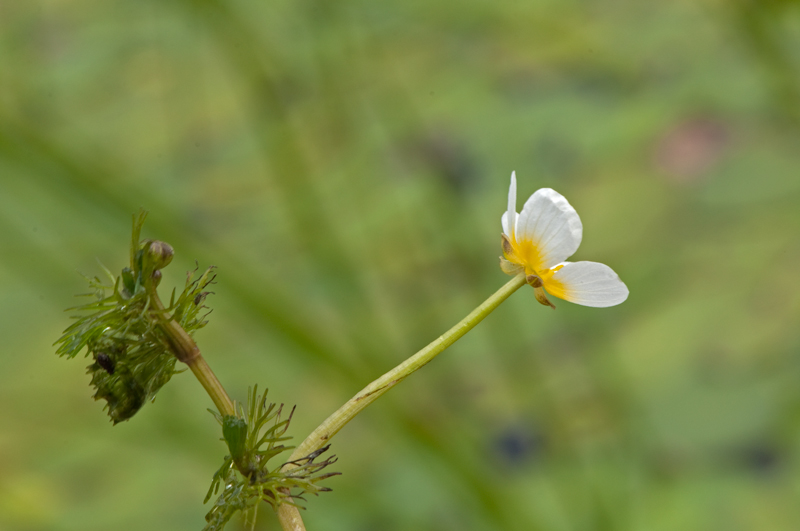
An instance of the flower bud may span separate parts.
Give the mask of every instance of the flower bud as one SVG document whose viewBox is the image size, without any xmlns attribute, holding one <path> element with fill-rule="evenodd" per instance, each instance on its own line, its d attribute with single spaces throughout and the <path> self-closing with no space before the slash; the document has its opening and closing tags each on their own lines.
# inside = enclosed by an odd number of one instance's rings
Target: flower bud
<svg viewBox="0 0 800 531">
<path fill-rule="evenodd" d="M 164 268 L 172 261 L 174 254 L 174 250 L 168 243 L 157 240 L 152 240 L 147 248 L 147 252 L 151 261 L 154 270 L 158 270 Z"/>
</svg>

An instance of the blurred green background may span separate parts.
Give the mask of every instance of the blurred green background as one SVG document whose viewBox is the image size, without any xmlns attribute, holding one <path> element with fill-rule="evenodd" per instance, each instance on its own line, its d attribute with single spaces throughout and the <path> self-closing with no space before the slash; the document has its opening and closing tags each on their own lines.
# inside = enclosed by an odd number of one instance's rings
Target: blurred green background
<svg viewBox="0 0 800 531">
<path fill-rule="evenodd" d="M 522 289 L 460 342 L 358 417 L 333 440 L 342 476 L 328 480 L 334 492 L 309 500 L 305 518 L 309 530 L 721 530 L 800 530 L 800 53 L 800 5 L 794 1 L 490 1 L 10 0 L 0 2 L 0 395 L 0 530 L 196 529 L 204 525 L 202 499 L 225 450 L 206 395 L 189 373 L 177 376 L 131 421 L 113 427 L 91 394 L 83 360 L 56 359 L 52 345 L 69 322 L 64 310 L 86 289 L 81 274 L 100 274 L 96 258 L 116 272 L 126 264 L 131 215 L 141 206 L 151 211 L 143 235 L 171 242 L 178 253 L 161 286 L 182 285 L 185 271 L 214 264 L 220 268 L 210 325 L 196 335 L 207 359 L 234 398 L 244 399 L 248 385 L 268 386 L 272 400 L 298 405 L 291 433 L 301 438 L 364 385 L 442 333 L 506 281 L 497 264 L 509 174 L 518 171 L 520 204 L 535 188 L 554 187 L 573 203 L 584 222 L 584 243 L 573 259 L 606 262 L 621 275 L 632 295 L 622 306 L 601 310 L 559 303 L 555 313 L 537 304 L 530 289 Z M 263 508 L 257 529 L 278 530 L 277 521 Z"/>
</svg>

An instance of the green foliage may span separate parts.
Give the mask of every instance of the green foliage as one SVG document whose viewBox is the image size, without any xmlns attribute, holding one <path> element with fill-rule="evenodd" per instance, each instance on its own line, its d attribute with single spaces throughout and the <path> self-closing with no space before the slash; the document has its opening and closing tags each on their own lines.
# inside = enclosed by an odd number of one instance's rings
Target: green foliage
<svg viewBox="0 0 800 531">
<path fill-rule="evenodd" d="M 260 501 L 265 501 L 275 509 L 282 503 L 295 504 L 306 492 L 316 495 L 331 489 L 317 485 L 320 481 L 340 473 L 336 472 L 320 473 L 324 468 L 338 460 L 333 455 L 320 462 L 314 461 L 328 449 L 329 445 L 296 461 L 281 464 L 269 471 L 268 461 L 293 447 L 280 444 L 292 438 L 286 435 L 294 411 L 294 407 L 286 419 L 282 420 L 283 404 L 267 403 L 267 391 L 262 395 L 257 395 L 257 385 L 248 392 L 247 411 L 238 403 L 239 416 L 221 415 L 209 409 L 222 426 L 224 439 L 230 451 L 230 455 L 225 456 L 224 463 L 215 474 L 205 502 L 222 489 L 221 493 L 206 517 L 207 524 L 205 531 L 220 531 L 236 512 L 254 510 Z M 284 470 L 287 465 L 295 466 L 290 470 Z"/>
<path fill-rule="evenodd" d="M 175 358 L 166 339 L 158 324 L 173 318 L 190 334 L 207 324 L 201 311 L 207 292 L 203 291 L 214 280 L 213 269 L 209 268 L 199 279 L 193 280 L 196 272 L 189 272 L 183 292 L 176 299 L 174 291 L 169 306 L 162 311 L 153 304 L 152 293 L 160 279 L 160 269 L 171 261 L 173 251 L 167 243 L 138 239 L 147 213 L 141 210 L 133 219 L 130 267 L 125 267 L 117 278 L 106 269 L 108 281 L 104 283 L 99 277 L 87 278 L 93 293 L 83 295 L 94 298 L 92 302 L 70 309 L 77 312 L 76 321 L 66 329 L 57 342 L 57 354 L 69 358 L 76 357 L 86 346 L 86 355 L 91 354 L 94 362 L 87 367 L 87 372 L 92 375 L 91 384 L 96 390 L 93 398 L 106 400 L 109 418 L 115 423 L 129 419 L 149 400 L 153 400 L 157 392 L 175 373 Z"/>
</svg>

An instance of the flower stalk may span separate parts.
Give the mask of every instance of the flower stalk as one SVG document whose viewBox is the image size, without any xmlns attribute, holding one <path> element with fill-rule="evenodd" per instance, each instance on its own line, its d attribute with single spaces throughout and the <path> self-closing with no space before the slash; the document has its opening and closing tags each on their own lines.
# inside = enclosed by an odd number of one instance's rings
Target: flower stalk
<svg viewBox="0 0 800 531">
<path fill-rule="evenodd" d="M 394 386 L 425 365 L 471 330 L 519 288 L 526 284 L 526 275 L 522 272 L 508 282 L 457 324 L 431 343 L 403 362 L 368 385 L 324 421 L 296 448 L 289 459 L 289 463 L 313 452 L 328 444 L 330 439 L 337 433 L 360 412 Z M 298 508 L 284 503 L 278 509 L 279 520 L 285 531 L 304 531 Z M 287 463 L 285 470 L 290 470 L 293 466 Z"/>
</svg>

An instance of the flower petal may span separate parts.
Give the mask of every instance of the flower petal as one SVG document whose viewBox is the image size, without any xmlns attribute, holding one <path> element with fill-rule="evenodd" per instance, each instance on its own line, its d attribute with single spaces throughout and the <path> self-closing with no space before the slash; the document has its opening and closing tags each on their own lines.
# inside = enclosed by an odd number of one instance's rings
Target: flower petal
<svg viewBox="0 0 800 531">
<path fill-rule="evenodd" d="M 626 286 L 609 266 L 601 263 L 583 261 L 574 263 L 567 262 L 553 274 L 553 276 L 545 281 L 545 288 L 547 292 L 559 298 L 581 305 L 595 307 L 606 307 L 619 304 L 627 299 L 629 292 Z"/>
<path fill-rule="evenodd" d="M 504 232 L 513 240 L 515 231 L 517 219 L 516 206 L 516 191 L 517 187 L 515 171 L 512 171 L 509 190 L 506 216 L 502 220 Z"/>
<path fill-rule="evenodd" d="M 542 268 L 551 268 L 570 257 L 579 247 L 582 237 L 582 224 L 576 211 L 560 193 L 548 188 L 544 188 L 535 192 L 526 202 L 516 224 L 516 242 L 530 241 L 536 249 L 539 262 L 538 266 Z"/>
<path fill-rule="evenodd" d="M 501 221 L 503 231 L 506 235 L 513 239 L 515 231 L 518 215 L 516 212 L 516 181 L 515 172 L 512 171 L 508 197 L 508 202 L 507 211 L 502 214 Z M 509 219 L 512 222 L 509 224 Z"/>
<path fill-rule="evenodd" d="M 503 231 L 504 234 L 510 237 L 511 237 L 511 232 L 509 231 L 508 218 L 508 212 L 504 212 L 501 217 L 501 223 Z M 515 218 L 517 217 L 516 212 L 514 216 Z"/>
</svg>

